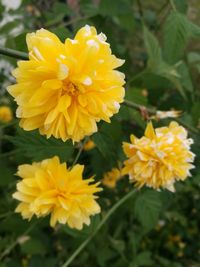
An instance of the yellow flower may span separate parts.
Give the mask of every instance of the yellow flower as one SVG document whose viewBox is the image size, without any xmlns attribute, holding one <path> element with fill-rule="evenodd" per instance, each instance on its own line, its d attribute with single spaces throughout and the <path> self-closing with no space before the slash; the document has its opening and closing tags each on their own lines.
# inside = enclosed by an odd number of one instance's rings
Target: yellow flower
<svg viewBox="0 0 200 267">
<path fill-rule="evenodd" d="M 18 62 L 18 68 L 13 71 L 13 74 L 16 78 L 17 84 L 8 87 L 8 91 L 15 99 L 18 105 L 17 113 L 17 117 L 21 118 L 20 125 L 23 129 L 28 131 L 39 128 L 40 133 L 49 137 L 52 135 L 65 141 L 68 139 L 75 141 L 81 140 L 84 136 L 89 135 L 97 131 L 97 127 L 96 123 L 102 120 L 110 123 L 110 117 L 117 113 L 124 98 L 124 74 L 114 69 L 124 64 L 124 61 L 115 57 L 112 53 L 110 46 L 106 41 L 106 37 L 103 33 L 97 34 L 96 29 L 87 25 L 78 31 L 74 39 L 67 38 L 63 44 L 56 35 L 44 29 L 39 30 L 35 33 L 27 34 L 27 42 L 29 53 L 29 60 Z"/>
<path fill-rule="evenodd" d="M 0 121 L 5 122 L 5 123 L 9 122 L 13 119 L 13 115 L 11 109 L 7 106 L 1 106 L 0 109 Z"/>
<path fill-rule="evenodd" d="M 31 219 L 34 214 L 38 217 L 42 217 L 51 214 L 50 226 L 54 227 L 57 222 L 64 224 L 68 224 L 70 228 L 82 229 L 83 224 L 90 225 L 90 216 L 100 212 L 100 208 L 98 204 L 95 200 L 97 198 L 93 194 L 102 190 L 98 187 L 99 183 L 91 184 L 88 184 L 94 181 L 93 177 L 83 180 L 82 175 L 84 169 L 84 165 L 75 165 L 71 170 L 67 169 L 66 163 L 61 164 L 58 157 L 52 157 L 54 158 L 44 160 L 41 162 L 30 165 L 27 164 L 19 166 L 17 175 L 23 179 L 17 183 L 17 192 L 13 193 L 13 197 L 21 202 L 16 209 L 16 212 L 21 213 L 23 218 Z"/>
<path fill-rule="evenodd" d="M 121 171 L 117 168 L 113 168 L 112 170 L 104 174 L 103 178 L 102 183 L 109 188 L 113 189 L 114 188 L 116 187 L 117 182 L 121 177 Z"/>
<path fill-rule="evenodd" d="M 123 148 L 126 155 L 129 159 L 125 161 L 125 166 L 123 170 L 123 174 L 128 174 L 131 182 L 135 182 L 137 186 L 141 187 L 144 185 L 157 189 L 163 187 L 171 191 L 174 191 L 174 184 L 175 180 L 184 180 L 191 175 L 189 170 L 195 167 L 190 163 L 194 161 L 194 154 L 190 151 L 190 147 L 193 142 L 193 139 L 187 139 L 187 131 L 176 122 L 171 122 L 168 127 L 161 127 L 154 130 L 152 124 L 153 123 L 148 123 L 145 133 L 145 136 L 139 139 L 132 135 L 131 136 L 131 143 L 124 143 Z"/>
<path fill-rule="evenodd" d="M 95 146 L 96 148 L 96 144 L 91 140 L 88 140 L 84 145 L 83 149 L 86 151 L 88 151 L 94 148 Z"/>
</svg>

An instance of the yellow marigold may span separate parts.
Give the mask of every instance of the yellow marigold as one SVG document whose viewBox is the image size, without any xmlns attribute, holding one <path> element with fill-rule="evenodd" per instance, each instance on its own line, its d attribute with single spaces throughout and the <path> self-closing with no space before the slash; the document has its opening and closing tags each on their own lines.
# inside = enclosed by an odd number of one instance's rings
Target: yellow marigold
<svg viewBox="0 0 200 267">
<path fill-rule="evenodd" d="M 13 115 L 11 110 L 10 107 L 6 106 L 1 106 L 0 109 L 0 121 L 5 122 L 5 123 L 9 122 L 13 119 Z"/>
<path fill-rule="evenodd" d="M 8 91 L 15 99 L 18 105 L 17 113 L 17 117 L 21 118 L 20 125 L 23 129 L 28 131 L 39 128 L 40 133 L 49 137 L 52 135 L 63 140 L 71 139 L 74 141 L 79 141 L 86 135 L 90 135 L 97 131 L 97 127 L 96 122 L 103 120 L 110 123 L 110 117 L 117 113 L 124 98 L 124 74 L 115 69 L 123 64 L 124 61 L 115 57 L 112 53 L 109 45 L 106 41 L 106 37 L 103 33 L 97 34 L 96 29 L 87 25 L 78 31 L 74 39 L 67 38 L 63 44 L 56 35 L 44 29 L 40 29 L 35 33 L 27 34 L 27 42 L 29 53 L 29 61 L 18 61 L 18 68 L 13 71 L 17 84 L 8 87 Z"/>
<path fill-rule="evenodd" d="M 161 187 L 167 188 L 169 190 L 174 191 L 174 184 L 175 180 L 184 180 L 191 175 L 189 170 L 195 167 L 190 163 L 194 161 L 194 154 L 190 151 L 190 147 L 194 140 L 191 139 L 187 139 L 187 131 L 177 123 L 173 121 L 169 125 L 169 127 L 161 127 L 154 130 L 151 121 L 147 126 L 145 134 L 142 138 L 137 138 L 133 135 L 131 135 L 131 143 L 124 143 L 123 148 L 126 155 L 129 159 L 125 161 L 125 166 L 123 170 L 123 174 L 128 174 L 131 182 L 135 182 L 137 186 L 142 187 L 144 184 L 157 190 Z"/>
<path fill-rule="evenodd" d="M 117 168 L 113 168 L 112 170 L 104 174 L 103 178 L 102 183 L 103 184 L 109 188 L 113 189 L 114 188 L 116 187 L 117 182 L 121 177 L 121 171 Z"/>
<path fill-rule="evenodd" d="M 83 149 L 86 151 L 88 151 L 94 148 L 95 146 L 96 148 L 96 144 L 91 140 L 88 140 L 84 145 Z"/>
<path fill-rule="evenodd" d="M 31 165 L 26 164 L 19 166 L 17 175 L 23 179 L 17 183 L 17 192 L 13 193 L 13 197 L 21 202 L 16 209 L 16 212 L 21 213 L 23 218 L 31 219 L 34 214 L 38 217 L 42 217 L 51 214 L 50 224 L 53 228 L 57 222 L 64 224 L 68 224 L 70 228 L 82 229 L 83 224 L 90 225 L 90 216 L 100 212 L 100 207 L 96 201 L 95 202 L 96 196 L 93 194 L 102 190 L 98 187 L 99 183 L 89 184 L 94 181 L 93 177 L 83 180 L 82 175 L 84 169 L 84 165 L 75 165 L 71 170 L 67 168 L 66 163 L 61 164 L 58 157 L 54 157 Z"/>
</svg>

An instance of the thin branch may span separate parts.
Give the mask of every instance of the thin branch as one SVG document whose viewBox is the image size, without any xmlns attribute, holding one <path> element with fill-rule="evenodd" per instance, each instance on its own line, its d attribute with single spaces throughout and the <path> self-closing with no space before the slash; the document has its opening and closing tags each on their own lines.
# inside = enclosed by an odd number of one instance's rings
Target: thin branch
<svg viewBox="0 0 200 267">
<path fill-rule="evenodd" d="M 0 48 L 0 54 L 15 58 L 24 60 L 28 60 L 28 54 L 27 54 L 23 52 L 17 51 L 9 48 L 1 47 Z"/>
<path fill-rule="evenodd" d="M 128 100 L 124 100 L 123 105 L 134 109 L 140 111 L 143 116 L 143 118 L 148 119 L 149 119 L 149 115 L 155 115 L 156 113 L 156 108 L 150 108 L 140 105 Z M 178 118 L 174 118 L 174 120 L 181 124 L 187 129 L 192 132 L 196 134 L 199 134 L 199 130 L 192 126 L 186 123 Z"/>
<path fill-rule="evenodd" d="M 88 140 L 87 136 L 84 141 L 81 143 L 80 142 L 80 147 L 78 152 L 74 160 L 71 168 L 77 163 L 82 152 L 85 144 Z"/>
<path fill-rule="evenodd" d="M 38 221 L 37 221 L 33 224 L 20 236 L 12 243 L 1 253 L 0 257 L 0 261 L 14 249 L 19 242 L 20 238 L 26 235 L 37 225 Z"/>
<path fill-rule="evenodd" d="M 154 108 L 148 108 L 142 105 L 140 105 L 128 100 L 124 100 L 123 104 L 122 102 L 123 105 L 128 107 L 133 108 L 141 112 L 141 111 L 145 111 L 152 115 L 156 114 L 156 109 Z"/>
<path fill-rule="evenodd" d="M 14 125 L 17 123 L 17 120 L 12 120 L 11 122 L 5 123 L 1 125 L 0 126 L 0 130 L 1 130 Z"/>
<path fill-rule="evenodd" d="M 95 236 L 107 221 L 111 216 L 120 206 L 137 192 L 135 189 L 131 191 L 122 198 L 109 210 L 105 216 L 98 225 L 97 227 L 91 235 L 81 244 L 69 258 L 61 267 L 68 267 L 72 262 L 80 253 L 90 242 Z"/>
<path fill-rule="evenodd" d="M 137 2 L 139 13 L 142 21 L 143 17 L 143 10 L 142 5 L 140 0 L 137 0 Z"/>
<path fill-rule="evenodd" d="M 169 0 L 169 2 L 173 10 L 176 11 L 176 7 L 173 0 Z"/>
<path fill-rule="evenodd" d="M 0 154 L 0 159 L 3 158 L 4 158 L 7 157 L 5 158 L 12 156 L 21 151 L 20 149 L 16 149 L 14 150 Z"/>
<path fill-rule="evenodd" d="M 4 219 L 8 217 L 13 214 L 15 213 L 12 211 L 8 211 L 8 212 L 1 214 L 0 215 L 0 219 Z"/>
<path fill-rule="evenodd" d="M 169 3 L 169 0 L 166 0 L 165 2 L 158 11 L 157 15 L 159 15 L 165 8 L 165 6 L 166 8 Z"/>
</svg>

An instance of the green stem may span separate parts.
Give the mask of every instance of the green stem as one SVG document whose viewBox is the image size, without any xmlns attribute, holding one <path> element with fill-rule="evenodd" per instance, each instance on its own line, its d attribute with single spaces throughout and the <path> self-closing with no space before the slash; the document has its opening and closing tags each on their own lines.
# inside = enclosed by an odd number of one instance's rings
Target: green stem
<svg viewBox="0 0 200 267">
<path fill-rule="evenodd" d="M 12 211 L 10 211 L 2 214 L 0 214 L 0 219 L 3 219 L 8 217 L 13 214 L 15 213 Z"/>
<path fill-rule="evenodd" d="M 3 158 L 5 158 L 6 156 L 6 158 L 10 156 L 12 156 L 21 151 L 20 149 L 16 149 L 14 150 L 0 154 L 0 159 Z"/>
<path fill-rule="evenodd" d="M 140 105 L 128 100 L 124 100 L 123 104 L 122 102 L 123 105 L 137 110 L 140 111 L 143 109 L 145 109 L 148 113 L 154 115 L 152 114 L 156 114 L 156 109 L 154 108 L 148 108 L 144 106 Z"/>
<path fill-rule="evenodd" d="M 199 134 L 199 130 L 192 126 L 186 123 L 178 118 L 173 119 L 178 122 L 178 123 L 183 125 L 184 127 L 192 132 L 196 133 L 194 134 Z"/>
<path fill-rule="evenodd" d="M 1 130 L 14 125 L 17 123 L 17 120 L 15 120 L 11 121 L 11 122 L 0 125 L 0 130 Z"/>
<path fill-rule="evenodd" d="M 156 113 L 156 108 L 148 108 L 144 106 L 140 105 L 128 100 L 124 100 L 123 105 L 128 107 L 131 108 L 132 108 L 141 112 L 142 110 L 146 110 L 150 115 L 155 115 Z M 181 124 L 191 132 L 196 133 L 194 134 L 199 134 L 199 130 L 192 126 L 186 123 L 178 118 L 174 118 L 174 120 L 178 122 L 180 124 Z"/>
<path fill-rule="evenodd" d="M 169 0 L 169 2 L 173 10 L 176 11 L 176 7 L 173 0 Z"/>
<path fill-rule="evenodd" d="M 133 77 L 133 78 L 129 80 L 129 83 L 131 83 L 139 79 L 144 76 L 144 75 L 149 73 L 148 69 L 144 69 L 144 70 L 140 72 L 134 76 Z"/>
<path fill-rule="evenodd" d="M 80 142 L 80 147 L 78 152 L 73 162 L 72 166 L 73 168 L 76 163 L 77 163 L 82 152 L 85 144 L 88 140 L 87 136 L 84 141 L 81 143 Z"/>
<path fill-rule="evenodd" d="M 0 54 L 15 58 L 24 60 L 28 60 L 28 54 L 27 54 L 23 52 L 17 51 L 9 48 L 1 47 L 0 48 Z"/>
<path fill-rule="evenodd" d="M 79 254 L 87 245 L 95 236 L 107 221 L 111 216 L 120 206 L 137 192 L 138 191 L 134 189 L 131 191 L 122 198 L 109 210 L 105 216 L 101 221 L 97 227 L 91 235 L 80 245 L 70 257 L 61 267 L 68 267 L 72 262 Z"/>
<path fill-rule="evenodd" d="M 37 220 L 34 224 L 33 224 L 20 236 L 4 250 L 0 256 L 0 263 L 2 259 L 12 251 L 19 242 L 20 238 L 26 235 L 35 227 L 38 222 Z"/>
</svg>

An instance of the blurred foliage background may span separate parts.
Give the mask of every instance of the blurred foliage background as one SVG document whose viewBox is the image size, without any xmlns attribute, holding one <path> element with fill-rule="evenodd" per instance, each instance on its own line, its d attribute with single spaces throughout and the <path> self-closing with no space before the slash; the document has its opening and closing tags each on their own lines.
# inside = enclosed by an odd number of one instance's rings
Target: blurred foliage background
<svg viewBox="0 0 200 267">
<path fill-rule="evenodd" d="M 164 191 L 159 192 L 148 189 L 139 190 L 135 197 L 126 202 L 110 219 L 87 247 L 74 261 L 70 266 L 99 267 L 140 267 L 144 266 L 159 267 L 200 267 L 200 238 L 199 234 L 200 218 L 199 206 L 200 200 L 200 142 L 199 138 L 200 118 L 200 31 L 200 0 L 140 0 L 70 0 L 66 1 L 46 0 L 0 0 L 0 46 L 26 52 L 25 34 L 44 27 L 55 33 L 64 41 L 66 37 L 73 37 L 76 31 L 85 24 L 94 25 L 99 32 L 104 32 L 107 36 L 113 51 L 119 57 L 125 59 L 126 63 L 121 69 L 126 75 L 126 99 L 135 103 L 135 108 L 122 106 L 119 113 L 113 117 L 111 124 L 99 123 L 99 132 L 91 137 L 96 146 L 82 153 L 79 162 L 86 165 L 85 177 L 95 173 L 100 181 L 106 172 L 121 164 L 124 158 L 121 146 L 122 141 L 129 140 L 130 133 L 141 136 L 146 125 L 147 111 L 143 106 L 160 110 L 181 109 L 182 113 L 178 121 L 186 127 L 196 144 L 191 148 L 197 156 L 195 161 L 196 169 L 192 172 L 193 176 L 184 183 L 176 184 L 176 193 Z M 71 142 L 64 143 L 53 138 L 48 140 L 36 131 L 26 133 L 18 127 L 17 118 L 9 122 L 0 122 L 0 267 L 52 267 L 61 266 L 78 246 L 85 239 L 93 232 L 101 216 L 96 216 L 90 225 L 79 232 L 70 229 L 66 226 L 57 226 L 54 230 L 49 227 L 48 218 L 41 220 L 24 221 L 19 215 L 14 214 L 16 203 L 12 198 L 17 179 L 14 175 L 19 164 L 29 163 L 56 155 L 71 164 L 79 149 L 79 144 L 73 146 Z M 16 65 L 16 59 L 0 55 L 0 106 L 9 106 L 15 114 L 15 104 L 6 92 L 6 87 L 14 81 L 10 72 Z M 125 177 L 119 181 L 114 189 L 105 188 L 99 199 L 103 215 L 117 201 L 132 188 Z M 155 126 L 168 125 L 169 119 L 154 121 Z"/>
</svg>

